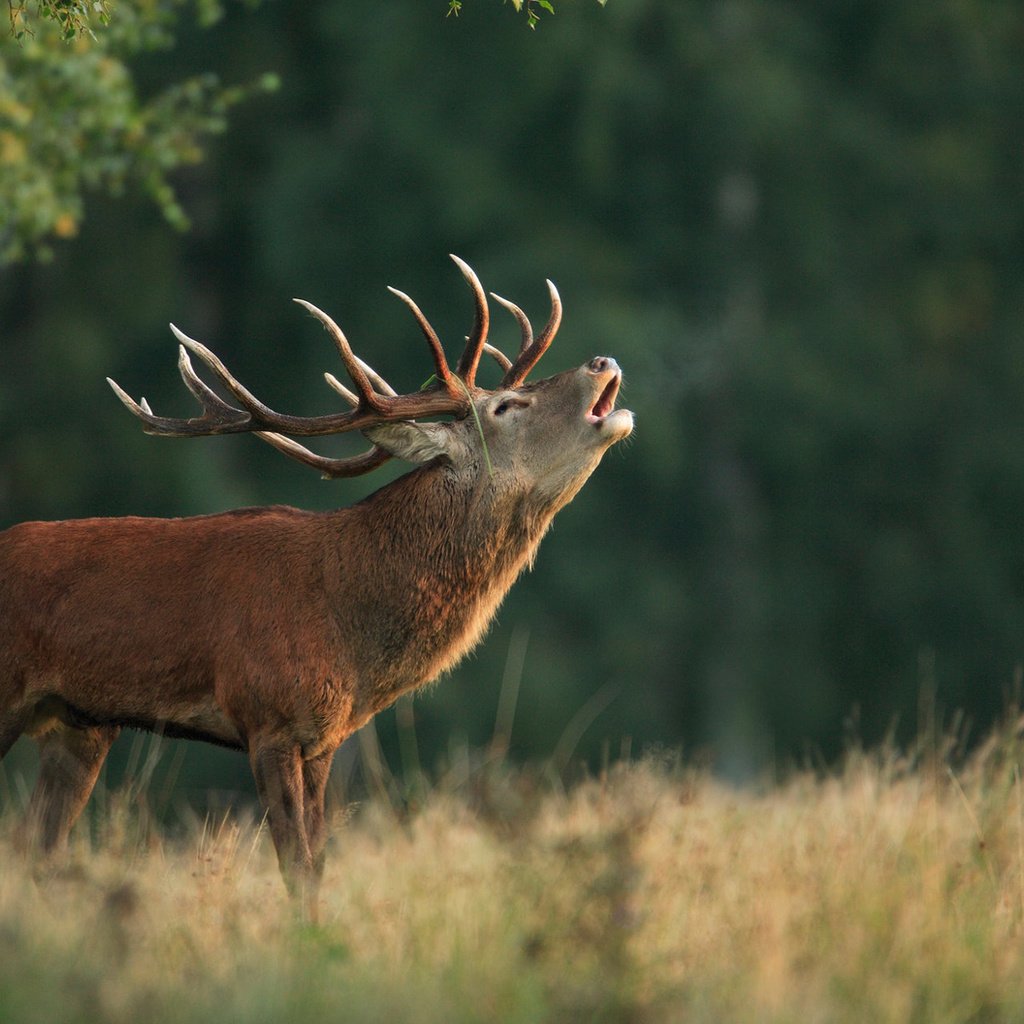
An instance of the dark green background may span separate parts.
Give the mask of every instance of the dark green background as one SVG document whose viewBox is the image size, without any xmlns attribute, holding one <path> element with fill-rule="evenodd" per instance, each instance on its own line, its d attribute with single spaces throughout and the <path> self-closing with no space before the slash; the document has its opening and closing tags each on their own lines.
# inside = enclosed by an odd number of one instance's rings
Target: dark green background
<svg viewBox="0 0 1024 1024">
<path fill-rule="evenodd" d="M 411 293 L 455 352 L 471 321 L 471 297 L 446 253 L 463 255 L 490 288 L 546 318 L 545 276 L 557 281 L 567 308 L 561 334 L 540 367 L 549 374 L 599 354 L 613 354 L 627 371 L 623 400 L 638 416 L 634 439 L 614 449 L 543 545 L 535 572 L 518 583 L 480 652 L 414 705 L 420 756 L 430 768 L 454 745 L 487 743 L 514 634 L 529 633 L 510 752 L 519 759 L 549 757 L 571 723 L 595 713 L 576 750 L 589 757 L 654 743 L 706 752 L 733 777 L 813 752 L 835 756 L 851 717 L 865 742 L 875 743 L 892 724 L 912 735 L 923 691 L 947 714 L 965 709 L 976 737 L 1005 706 L 1024 656 L 1024 10 L 1018 2 L 873 3 L 639 0 L 560 4 L 535 33 L 494 0 L 467 0 L 461 17 L 445 19 L 442 0 L 392 0 L 374 5 L 269 0 L 204 32 L 183 26 L 178 48 L 138 62 L 144 88 L 201 68 L 238 82 L 275 70 L 283 87 L 240 108 L 201 166 L 175 177 L 194 228 L 178 236 L 143 199 L 91 200 L 81 237 L 58 246 L 55 262 L 0 271 L 0 523 L 99 514 L 184 515 L 267 501 L 322 508 L 351 502 L 388 478 L 327 483 L 247 437 L 175 442 L 146 438 L 107 389 L 106 374 L 168 414 L 190 414 L 167 321 L 208 343 L 268 403 L 291 412 L 318 413 L 336 406 L 319 373 L 340 370 L 328 340 L 289 300 L 302 295 L 333 314 L 363 355 L 403 390 L 417 387 L 431 367 L 424 342 L 387 283 Z M 191 746 L 185 770 L 240 786 L 245 760 Z M 497 309 L 494 341 L 514 348 L 517 328 Z M 379 725 L 395 760 L 392 714 Z"/>
</svg>

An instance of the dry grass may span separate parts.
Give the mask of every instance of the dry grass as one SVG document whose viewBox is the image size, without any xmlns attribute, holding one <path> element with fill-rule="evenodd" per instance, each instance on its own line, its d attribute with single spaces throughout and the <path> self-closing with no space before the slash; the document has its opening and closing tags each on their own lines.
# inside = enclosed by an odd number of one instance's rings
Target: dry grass
<svg viewBox="0 0 1024 1024">
<path fill-rule="evenodd" d="M 523 1022 L 554 1021 L 960 1022 L 1024 1020 L 1024 799 L 1018 765 L 1024 749 L 1015 723 L 954 771 L 945 750 L 922 756 L 853 753 L 837 775 L 802 774 L 757 793 L 726 788 L 704 774 L 653 761 L 626 766 L 563 791 L 520 771 L 480 772 L 462 788 L 436 787 L 416 811 L 397 815 L 388 803 L 368 803 L 339 825 L 324 887 L 323 923 L 314 929 L 295 922 L 285 902 L 268 840 L 261 830 L 223 823 L 179 845 L 153 835 L 140 840 L 131 815 L 113 810 L 97 843 L 78 846 L 68 867 L 37 882 L 3 840 L 0 853 L 0 1022 L 306 1021 Z"/>
</svg>

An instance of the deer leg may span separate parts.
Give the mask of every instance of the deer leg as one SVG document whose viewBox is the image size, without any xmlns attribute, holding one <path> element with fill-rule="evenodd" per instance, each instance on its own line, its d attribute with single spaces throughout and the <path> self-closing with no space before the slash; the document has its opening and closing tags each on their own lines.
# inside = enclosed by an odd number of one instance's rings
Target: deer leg
<svg viewBox="0 0 1024 1024">
<path fill-rule="evenodd" d="M 25 829 L 25 842 L 38 841 L 45 855 L 62 851 L 66 846 L 70 832 L 90 796 L 107 753 L 120 731 L 117 726 L 100 726 L 80 729 L 64 725 L 58 725 L 37 738 L 40 754 L 39 774 L 28 808 Z"/>
<path fill-rule="evenodd" d="M 333 751 L 303 763 L 304 806 L 306 835 L 312 858 L 312 876 L 314 887 L 312 895 L 314 899 L 322 877 L 325 862 L 327 836 L 325 810 L 325 797 L 333 756 Z"/>
<path fill-rule="evenodd" d="M 303 904 L 313 887 L 313 860 L 306 834 L 303 779 L 301 753 L 297 746 L 287 748 L 259 745 L 250 750 L 250 761 L 260 799 L 267 813 L 269 826 L 285 885 L 291 897 Z"/>
</svg>

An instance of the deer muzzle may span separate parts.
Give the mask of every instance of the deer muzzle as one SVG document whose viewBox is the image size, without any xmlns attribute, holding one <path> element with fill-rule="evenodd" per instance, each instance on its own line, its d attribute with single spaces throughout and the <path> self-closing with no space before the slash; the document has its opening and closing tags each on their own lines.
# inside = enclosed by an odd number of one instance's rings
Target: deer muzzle
<svg viewBox="0 0 1024 1024">
<path fill-rule="evenodd" d="M 627 410 L 616 410 L 615 405 L 622 379 L 622 373 L 616 361 L 612 357 L 600 356 L 593 358 L 586 366 L 586 370 L 595 377 L 596 396 L 587 409 L 586 419 L 611 440 L 618 441 L 629 434 L 633 427 L 633 414 Z"/>
</svg>

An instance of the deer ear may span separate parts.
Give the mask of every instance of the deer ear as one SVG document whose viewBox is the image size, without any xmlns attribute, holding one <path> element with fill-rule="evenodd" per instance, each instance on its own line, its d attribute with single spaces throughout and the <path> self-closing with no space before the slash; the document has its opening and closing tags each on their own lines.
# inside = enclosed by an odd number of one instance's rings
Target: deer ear
<svg viewBox="0 0 1024 1024">
<path fill-rule="evenodd" d="M 416 423 L 405 421 L 378 423 L 361 431 L 369 440 L 395 457 L 414 463 L 425 463 L 439 457 L 451 457 L 452 432 L 442 423 Z"/>
</svg>

